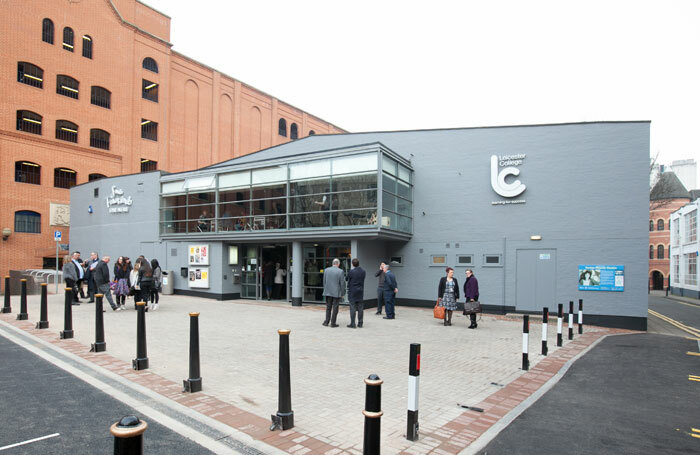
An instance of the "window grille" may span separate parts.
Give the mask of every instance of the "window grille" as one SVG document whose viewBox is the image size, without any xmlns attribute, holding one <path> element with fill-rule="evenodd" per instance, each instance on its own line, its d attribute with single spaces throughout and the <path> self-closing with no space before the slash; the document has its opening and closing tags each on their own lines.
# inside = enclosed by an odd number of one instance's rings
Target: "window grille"
<svg viewBox="0 0 700 455">
<path fill-rule="evenodd" d="M 41 233 L 41 216 L 39 213 L 31 211 L 15 211 L 15 232 L 20 233 Z"/>
<path fill-rule="evenodd" d="M 26 62 L 18 62 L 18 72 L 17 81 L 35 87 L 39 88 L 43 88 L 43 70 L 40 68 L 30 63 Z"/>
<path fill-rule="evenodd" d="M 141 124 L 141 137 L 150 140 L 157 141 L 158 129 L 158 123 L 146 119 L 142 119 Z"/>
<path fill-rule="evenodd" d="M 101 149 L 108 150 L 110 149 L 110 133 L 100 129 L 90 129 L 90 146 Z"/>
<path fill-rule="evenodd" d="M 15 182 L 26 183 L 31 184 L 40 185 L 40 176 L 41 166 L 35 163 L 26 161 L 15 161 Z"/>
<path fill-rule="evenodd" d="M 665 256 L 664 245 L 658 245 L 657 250 L 657 259 L 664 259 Z"/>
<path fill-rule="evenodd" d="M 280 136 L 287 137 L 286 122 L 285 118 L 280 118 L 278 124 L 278 133 Z"/>
<path fill-rule="evenodd" d="M 149 57 L 145 57 L 142 63 L 143 68 L 152 72 L 157 73 L 159 72 L 158 67 L 158 66 L 155 60 Z"/>
<path fill-rule="evenodd" d="M 64 168 L 54 168 L 54 187 L 59 188 L 63 188 L 68 189 L 76 185 L 77 179 L 77 175 L 76 171 L 70 169 Z"/>
<path fill-rule="evenodd" d="M 43 134 L 42 133 L 42 116 L 30 111 L 22 110 L 17 110 L 17 130 L 39 135 Z"/>
<path fill-rule="evenodd" d="M 298 139 L 298 127 L 296 123 L 292 123 L 290 127 L 290 138 L 293 140 Z"/>
<path fill-rule="evenodd" d="M 56 120 L 56 139 L 62 140 L 70 142 L 77 143 L 78 141 L 78 126 L 71 122 L 64 120 Z"/>
<path fill-rule="evenodd" d="M 150 160 L 146 159 L 141 159 L 141 172 L 146 172 L 153 171 L 157 170 L 157 161 Z"/>
<path fill-rule="evenodd" d="M 69 76 L 63 75 L 58 75 L 56 89 L 57 93 L 71 98 L 78 99 L 79 95 L 79 82 Z"/>
<path fill-rule="evenodd" d="M 53 22 L 49 19 L 45 17 L 42 24 L 42 41 L 50 44 L 54 44 L 54 26 Z"/>
<path fill-rule="evenodd" d="M 92 59 L 92 40 L 90 36 L 88 35 L 84 35 L 82 39 L 83 41 L 82 56 L 89 59 Z"/>
<path fill-rule="evenodd" d="M 657 223 L 657 231 L 663 231 L 665 227 L 664 224 L 665 224 L 663 219 L 659 219 Z"/>
<path fill-rule="evenodd" d="M 65 27 L 63 31 L 63 49 L 73 52 L 74 50 L 74 34 L 73 30 L 69 27 Z"/>
<path fill-rule="evenodd" d="M 143 79 L 142 82 L 142 98 L 146 99 L 151 101 L 158 102 L 158 92 L 159 84 Z"/>
<path fill-rule="evenodd" d="M 111 92 L 103 87 L 95 86 L 91 86 L 91 104 L 109 109 L 111 108 Z"/>
</svg>

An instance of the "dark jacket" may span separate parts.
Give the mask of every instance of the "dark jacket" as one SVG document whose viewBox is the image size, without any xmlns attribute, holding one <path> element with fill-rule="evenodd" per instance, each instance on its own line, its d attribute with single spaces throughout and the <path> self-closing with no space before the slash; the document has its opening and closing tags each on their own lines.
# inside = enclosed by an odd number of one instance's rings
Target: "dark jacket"
<svg viewBox="0 0 700 455">
<path fill-rule="evenodd" d="M 446 286 L 447 281 L 447 277 L 443 276 L 440 280 L 438 290 L 438 298 L 442 299 L 443 297 Z M 453 277 L 454 287 L 455 299 L 459 299 L 460 297 L 459 291 L 459 287 L 457 279 Z"/>
<path fill-rule="evenodd" d="M 375 273 L 375 277 L 378 277 L 378 288 L 382 288 L 384 287 L 385 273 L 383 270 L 379 270 Z"/>
<path fill-rule="evenodd" d="M 388 270 L 385 274 L 384 288 L 384 292 L 391 292 L 391 294 L 394 294 L 394 289 L 398 288 L 397 281 L 395 277 L 395 276 L 391 270 Z"/>
<path fill-rule="evenodd" d="M 115 280 L 124 279 L 128 280 L 129 279 L 130 269 L 129 267 L 125 268 L 120 267 L 119 264 L 115 264 L 114 271 L 114 278 Z"/>
<path fill-rule="evenodd" d="M 467 301 L 473 300 L 478 301 L 479 299 L 479 294 L 478 281 L 473 274 L 471 277 L 467 279 L 464 285 L 464 293 Z"/>
<path fill-rule="evenodd" d="M 95 289 L 95 283 L 92 281 L 95 279 L 94 274 L 94 269 L 91 268 L 92 264 L 102 262 L 98 259 L 94 260 L 90 259 L 90 260 L 85 261 L 85 269 L 84 280 L 87 282 L 89 290 L 94 291 Z"/>
<path fill-rule="evenodd" d="M 348 273 L 348 298 L 350 302 L 359 302 L 363 300 L 364 296 L 364 284 L 366 273 L 362 268 L 358 266 L 352 269 Z"/>
<path fill-rule="evenodd" d="M 139 284 L 153 282 L 153 272 L 151 267 L 148 261 L 142 261 L 138 272 L 139 276 Z"/>
<path fill-rule="evenodd" d="M 99 286 L 110 282 L 110 274 L 108 266 L 105 262 L 100 260 L 92 273 L 92 276 L 96 285 Z"/>
</svg>

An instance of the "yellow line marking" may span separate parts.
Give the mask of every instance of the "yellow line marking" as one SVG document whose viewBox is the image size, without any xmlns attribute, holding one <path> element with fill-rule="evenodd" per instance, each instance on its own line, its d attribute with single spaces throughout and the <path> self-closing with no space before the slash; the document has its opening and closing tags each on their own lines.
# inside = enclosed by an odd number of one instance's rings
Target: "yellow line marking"
<svg viewBox="0 0 700 455">
<path fill-rule="evenodd" d="M 700 440 L 700 435 L 690 434 L 691 436 L 695 438 L 699 438 Z"/>
<path fill-rule="evenodd" d="M 688 378 L 689 380 L 697 382 L 700 382 L 700 378 Z"/>
<path fill-rule="evenodd" d="M 700 433 L 700 429 L 692 428 L 691 427 L 691 431 Z"/>
<path fill-rule="evenodd" d="M 648 313 L 686 332 L 696 337 L 700 337 L 700 330 L 694 328 L 686 325 L 669 317 L 650 309 L 648 309 Z"/>
<path fill-rule="evenodd" d="M 700 356 L 700 352 L 698 353 L 688 351 L 687 354 L 687 355 L 696 356 Z"/>
</svg>

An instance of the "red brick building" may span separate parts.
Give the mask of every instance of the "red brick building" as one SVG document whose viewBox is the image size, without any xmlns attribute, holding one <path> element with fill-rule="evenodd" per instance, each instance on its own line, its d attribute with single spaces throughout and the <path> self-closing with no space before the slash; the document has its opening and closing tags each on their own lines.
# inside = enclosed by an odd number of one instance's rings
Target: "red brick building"
<svg viewBox="0 0 700 455">
<path fill-rule="evenodd" d="M 690 193 L 686 189 L 675 174 L 671 172 L 666 172 L 661 174 L 650 195 L 649 244 L 649 289 L 659 290 L 667 288 L 669 284 L 670 262 L 670 214 L 688 203 L 691 199 Z"/>
<path fill-rule="evenodd" d="M 170 40 L 170 18 L 135 0 L 37 1 L 5 0 L 0 9 L 0 21 L 3 25 L 0 96 L 0 230 L 4 231 L 0 257 L 0 275 L 6 275 L 10 269 L 51 267 L 55 253 L 54 230 L 63 231 L 62 243 L 68 243 L 69 187 L 98 178 L 160 169 L 174 172 L 195 169 L 312 134 L 334 134 L 343 130 L 172 50 Z"/>
</svg>

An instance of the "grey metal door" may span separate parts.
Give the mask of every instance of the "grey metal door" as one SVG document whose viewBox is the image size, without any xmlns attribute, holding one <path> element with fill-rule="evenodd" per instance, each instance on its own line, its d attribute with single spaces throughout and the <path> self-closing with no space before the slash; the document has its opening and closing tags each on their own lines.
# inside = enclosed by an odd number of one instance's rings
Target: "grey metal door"
<svg viewBox="0 0 700 455">
<path fill-rule="evenodd" d="M 556 311 L 556 249 L 521 250 L 517 251 L 516 270 L 516 311 L 541 311 L 543 307 L 548 307 L 550 312 Z"/>
</svg>

